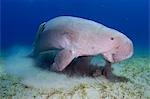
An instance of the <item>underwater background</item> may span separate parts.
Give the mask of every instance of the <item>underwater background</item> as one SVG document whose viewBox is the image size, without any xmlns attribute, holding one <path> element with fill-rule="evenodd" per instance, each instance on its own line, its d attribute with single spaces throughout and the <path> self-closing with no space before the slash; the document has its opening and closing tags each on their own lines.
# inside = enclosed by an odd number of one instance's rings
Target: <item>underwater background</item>
<svg viewBox="0 0 150 99">
<path fill-rule="evenodd" d="M 150 99 L 150 56 L 150 24 L 149 26 L 150 20 L 150 0 L 0 0 L 0 56 L 0 99 Z M 126 60 L 112 65 L 113 70 L 112 71 L 111 79 L 107 79 L 102 75 L 95 77 L 89 77 L 85 75 L 77 77 L 72 75 L 71 77 L 66 74 L 61 74 L 47 70 L 48 69 L 39 68 L 40 64 L 36 64 L 35 60 L 29 57 L 25 57 L 31 53 L 33 41 L 35 40 L 36 33 L 38 28 L 40 24 L 58 16 L 74 16 L 92 20 L 102 24 L 106 26 L 117 30 L 123 33 L 129 37 L 133 41 L 134 49 L 134 55 L 130 58 Z M 97 56 L 90 61 L 91 65 L 89 66 L 98 66 L 98 68 L 104 65 L 104 61 L 101 57 Z M 84 66 L 84 62 L 77 67 Z"/>
<path fill-rule="evenodd" d="M 58 16 L 67 15 L 80 17 L 90 19 L 105 25 L 106 26 L 116 29 L 128 36 L 133 42 L 134 46 L 135 52 L 140 52 L 144 53 L 148 55 L 149 47 L 149 36 L 148 11 L 148 4 L 149 4 L 148 0 L 94 0 L 90 1 L 84 0 L 1 0 L 1 49 L 6 49 L 11 47 L 15 45 L 23 45 L 32 46 L 33 41 L 34 41 L 37 29 L 40 24 L 53 18 Z"/>
</svg>

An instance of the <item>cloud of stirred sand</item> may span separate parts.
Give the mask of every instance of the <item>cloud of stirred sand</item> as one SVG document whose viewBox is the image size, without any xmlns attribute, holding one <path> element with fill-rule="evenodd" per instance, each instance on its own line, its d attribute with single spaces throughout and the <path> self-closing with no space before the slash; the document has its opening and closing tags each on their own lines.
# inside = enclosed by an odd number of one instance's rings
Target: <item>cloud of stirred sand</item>
<svg viewBox="0 0 150 99">
<path fill-rule="evenodd" d="M 42 69 L 38 68 L 35 64 L 33 59 L 26 57 L 31 51 L 31 49 L 27 47 L 18 47 L 16 46 L 9 50 L 9 54 L 7 58 L 6 57 L 5 66 L 6 64 L 5 68 L 7 73 L 18 77 L 21 78 L 22 83 L 28 86 L 32 86 L 32 87 L 48 89 L 51 88 L 67 88 L 76 85 L 80 83 L 91 83 L 97 81 L 102 81 L 100 80 L 104 78 L 95 79 L 97 78 L 81 77 L 69 77 L 64 74 L 60 74 L 52 72 Z M 95 61 L 97 61 L 96 59 Z"/>
</svg>

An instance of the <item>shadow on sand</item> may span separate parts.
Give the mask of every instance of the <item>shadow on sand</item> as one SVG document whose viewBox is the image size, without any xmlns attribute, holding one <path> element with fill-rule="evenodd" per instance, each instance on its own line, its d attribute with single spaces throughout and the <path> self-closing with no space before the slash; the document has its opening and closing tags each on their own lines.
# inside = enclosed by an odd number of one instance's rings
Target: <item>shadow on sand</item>
<svg viewBox="0 0 150 99">
<path fill-rule="evenodd" d="M 85 76 L 95 78 L 95 77 L 104 76 L 102 75 L 103 67 L 105 66 L 100 66 L 92 65 L 90 62 L 92 58 L 93 57 L 81 56 L 83 57 L 79 57 L 75 59 L 61 72 L 56 72 L 61 74 L 65 74 L 69 77 L 74 77 L 72 76 L 80 77 Z M 51 64 L 55 61 L 54 60 L 55 54 L 52 55 L 46 54 L 43 55 L 39 56 L 36 58 L 35 59 L 36 61 L 35 62 L 37 67 L 42 69 L 47 70 L 51 72 L 53 72 L 50 69 Z M 119 76 L 112 74 L 111 74 L 109 78 L 107 78 L 109 81 L 114 82 L 124 82 L 131 81 L 128 78 Z"/>
</svg>

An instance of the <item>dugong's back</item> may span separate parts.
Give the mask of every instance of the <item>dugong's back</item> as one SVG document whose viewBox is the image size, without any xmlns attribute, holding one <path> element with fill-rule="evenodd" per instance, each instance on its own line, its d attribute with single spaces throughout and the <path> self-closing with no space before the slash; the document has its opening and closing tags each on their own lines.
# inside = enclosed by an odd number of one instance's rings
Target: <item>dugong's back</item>
<svg viewBox="0 0 150 99">
<path fill-rule="evenodd" d="M 90 29 L 97 29 L 103 27 L 104 27 L 104 26 L 98 23 L 91 20 L 89 20 L 81 18 L 69 16 L 59 16 L 61 17 L 57 17 L 48 21 L 45 26 L 45 30 L 44 28 L 45 31 L 49 29 L 53 29 L 55 28 L 59 29 L 57 28 L 61 27 L 65 28 L 63 27 L 70 29 L 76 29 L 78 31 L 82 31 L 83 29 L 84 33 L 87 29 L 87 31 L 93 31 Z M 86 27 L 86 30 L 85 29 Z"/>
<path fill-rule="evenodd" d="M 99 29 L 103 27 L 105 27 L 104 26 L 100 24 L 93 21 L 80 18 L 73 17 L 69 16 L 60 16 L 62 17 L 57 17 L 49 21 L 44 24 L 44 28 L 43 31 L 39 32 L 34 45 L 34 53 L 39 53 L 44 51 L 48 51 L 48 50 L 56 48 L 57 49 L 61 49 L 72 46 L 77 46 L 79 47 L 82 41 L 82 45 L 86 45 L 87 43 L 86 39 L 87 40 L 91 39 L 94 33 L 98 33 Z"/>
</svg>

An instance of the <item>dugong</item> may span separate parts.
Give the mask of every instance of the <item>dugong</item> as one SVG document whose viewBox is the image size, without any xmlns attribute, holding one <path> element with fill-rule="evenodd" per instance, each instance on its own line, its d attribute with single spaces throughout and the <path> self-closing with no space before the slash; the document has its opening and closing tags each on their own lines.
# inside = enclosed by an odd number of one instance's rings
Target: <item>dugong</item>
<svg viewBox="0 0 150 99">
<path fill-rule="evenodd" d="M 101 24 L 94 21 L 77 17 L 69 16 L 59 16 L 41 24 L 39 27 L 33 47 L 33 51 L 32 54 L 33 56 L 37 56 L 42 53 L 51 51 L 52 50 L 58 50 L 58 52 L 54 59 L 54 61 L 51 67 L 52 71 L 63 71 L 65 67 L 66 67 L 71 63 L 73 59 L 78 57 L 81 56 L 87 56 L 102 55 L 106 61 L 106 64 L 104 68 L 104 74 L 107 75 L 110 70 L 111 63 L 115 63 L 130 58 L 133 54 L 133 44 L 131 40 L 126 36 L 122 33 L 116 30 L 107 27 Z"/>
</svg>

